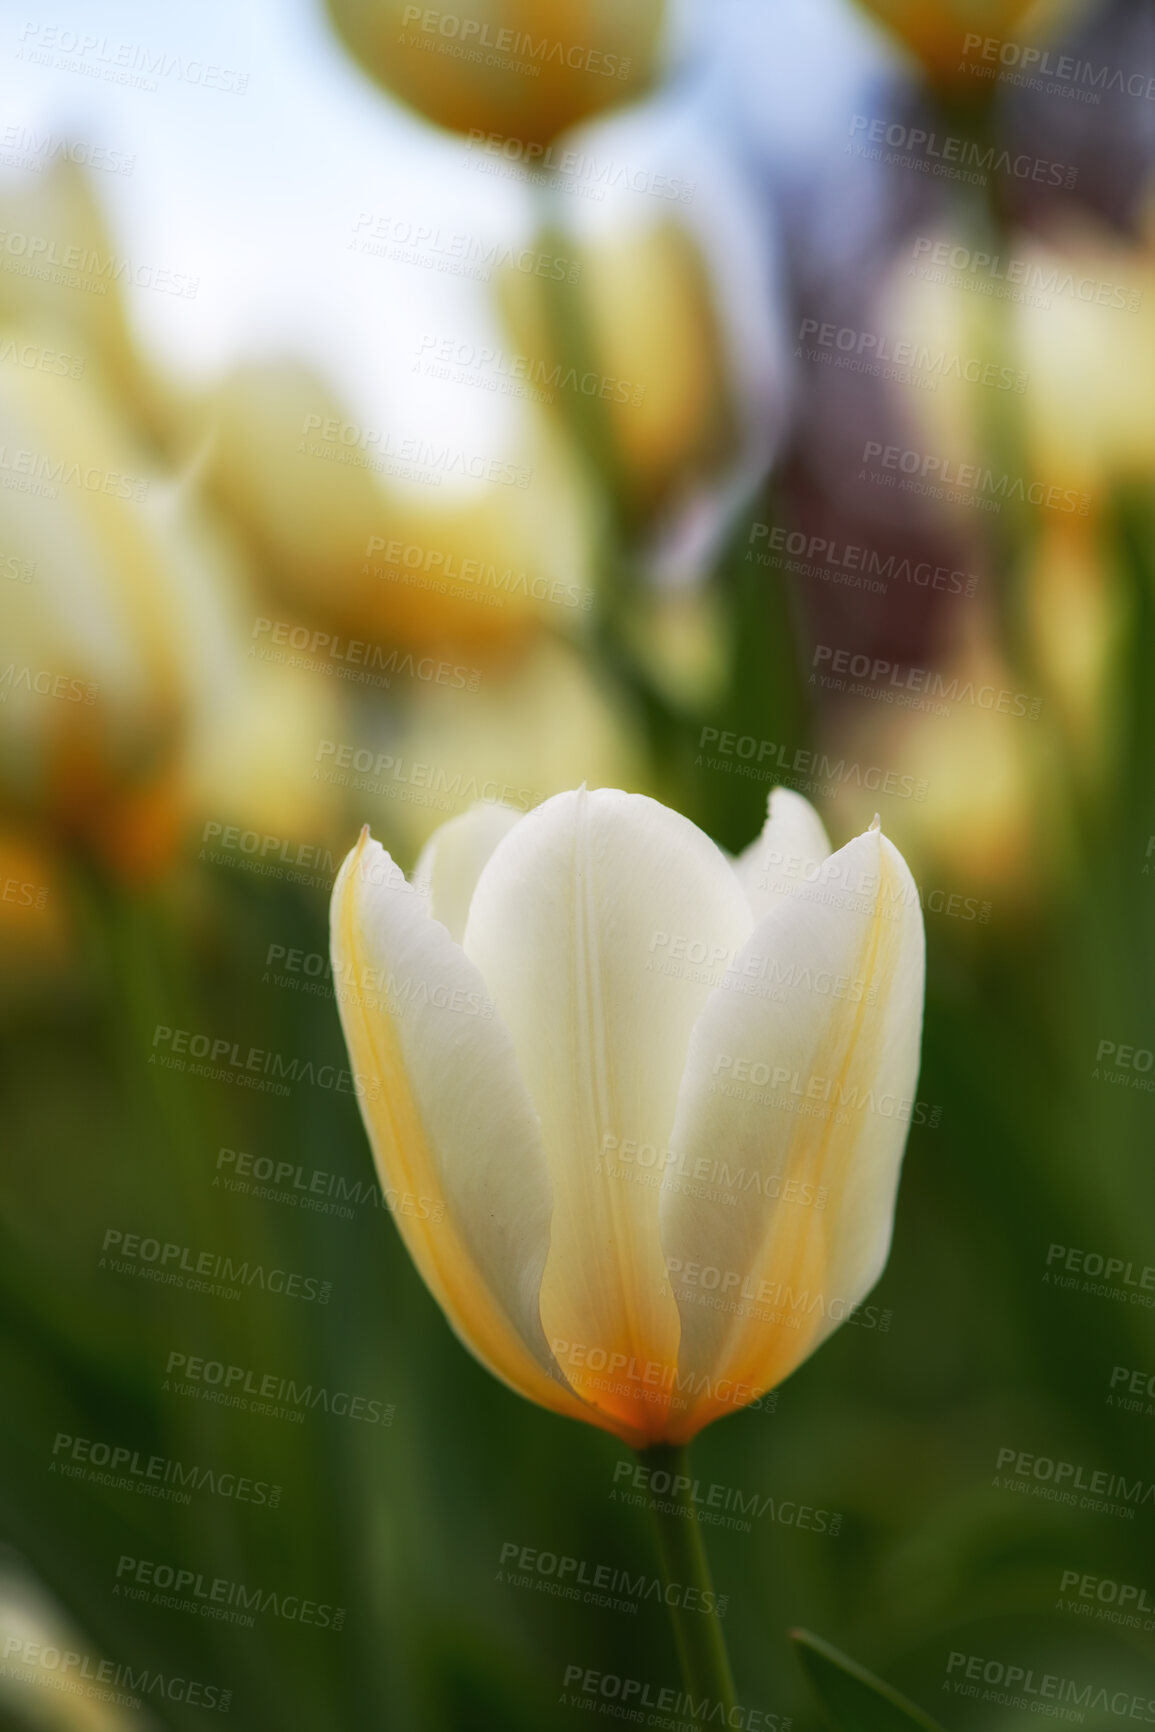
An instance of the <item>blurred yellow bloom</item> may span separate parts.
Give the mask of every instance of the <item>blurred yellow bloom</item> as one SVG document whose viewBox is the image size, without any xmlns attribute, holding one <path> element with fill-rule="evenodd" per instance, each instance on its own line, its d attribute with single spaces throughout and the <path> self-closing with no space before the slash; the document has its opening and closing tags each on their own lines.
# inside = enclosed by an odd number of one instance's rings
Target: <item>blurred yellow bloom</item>
<svg viewBox="0 0 1155 1732">
<path fill-rule="evenodd" d="M 973 248 L 958 229 L 934 235 L 917 265 L 908 252 L 897 260 L 872 316 L 895 356 L 899 390 L 928 450 L 964 463 L 992 465 L 992 429 L 1002 452 L 1034 483 L 1039 516 L 1094 516 L 1107 506 L 1112 483 L 1155 475 L 1155 439 L 1146 386 L 1155 366 L 1155 220 L 1148 241 L 1138 246 L 1121 242 L 1083 221 L 1054 228 L 1046 243 L 1023 232 L 1011 235 L 998 255 Z"/>
<path fill-rule="evenodd" d="M 34 835 L 16 830 L 0 829 L 0 1001 L 16 982 L 44 987 L 46 969 L 55 974 L 72 956 L 63 879 L 57 855 Z"/>
<path fill-rule="evenodd" d="M 1067 756 L 1090 785 L 1100 785 L 1114 746 L 1122 684 L 1116 677 L 1117 660 L 1127 621 L 1110 542 L 1087 519 L 1067 519 L 1046 523 L 1032 548 L 1026 572 L 1024 608 L 1032 655 L 1064 733 Z"/>
<path fill-rule="evenodd" d="M 1026 436 L 1037 473 L 1091 495 L 1092 512 L 1101 510 L 1113 481 L 1150 481 L 1155 475 L 1155 418 L 1151 413 L 1150 381 L 1155 375 L 1155 205 L 1151 203 L 1145 239 L 1137 246 L 1083 221 L 1053 233 L 1048 244 L 1026 240 L 1015 251 L 1024 262 L 1028 283 L 1037 283 L 1047 305 L 1034 305 L 1029 297 L 1013 309 L 1019 361 L 1031 381 L 1023 398 Z M 1047 292 L 1047 285 L 1065 285 L 1065 292 Z"/>
<path fill-rule="evenodd" d="M 95 368 L 79 379 L 32 371 L 16 373 L 0 401 L 0 447 L 5 470 L 0 493 L 0 540 L 20 576 L 5 583 L 6 646 L 0 723 L 0 795 L 4 803 L 80 837 L 125 871 L 148 871 L 169 854 L 180 821 L 176 771 L 182 723 L 189 701 L 189 667 L 199 654 L 211 661 L 219 645 L 219 611 L 197 605 L 174 572 L 174 551 L 154 508 L 158 477 L 153 459 L 100 387 Z M 18 342 L 23 332 L 10 325 L 5 332 Z"/>
<path fill-rule="evenodd" d="M 691 711 L 704 711 L 724 700 L 728 668 L 730 626 L 725 602 L 716 587 L 675 588 L 653 584 L 638 591 L 624 617 L 625 630 L 638 664 L 673 705 Z"/>
<path fill-rule="evenodd" d="M 956 284 L 896 271 L 882 300 L 884 330 L 915 356 L 903 394 L 917 432 L 910 445 L 988 476 L 991 501 L 1002 487 L 1033 524 L 1021 571 L 1001 576 L 1026 627 L 1030 658 L 1048 708 L 1047 726 L 1064 729 L 1067 756 L 1089 783 L 1103 773 L 1113 737 L 1115 689 L 1111 672 L 1123 622 L 1111 534 L 1105 523 L 1120 485 L 1155 479 L 1155 446 L 1148 384 L 1155 375 L 1155 236 L 1137 248 L 1082 223 L 1054 231 L 1046 244 L 1023 233 L 1008 241 L 994 280 L 1010 291 L 1005 298 L 965 292 Z M 947 498 L 942 508 L 953 512 L 961 528 L 974 520 L 973 505 Z M 971 255 L 957 235 L 945 243 L 964 263 Z"/>
<path fill-rule="evenodd" d="M 126 315 L 124 286 L 134 262 L 128 253 L 117 247 L 106 225 L 90 183 L 83 170 L 64 159 L 57 159 L 46 174 L 7 183 L 0 194 L 0 323 L 19 328 L 19 346 L 10 347 L 11 337 L 0 348 L 0 379 L 11 379 L 17 370 L 37 370 L 78 380 L 90 370 L 101 374 L 123 409 L 152 435 L 162 436 L 173 420 L 175 395 L 160 373 L 145 360 L 134 341 Z"/>
<path fill-rule="evenodd" d="M 256 607 L 228 544 L 180 484 L 159 469 L 154 454 L 115 405 L 96 367 L 75 378 L 28 370 L 15 374 L 0 400 L 0 546 L 4 551 L 5 652 L 0 667 L 0 808 L 77 843 L 127 878 L 151 875 L 170 864 L 203 793 L 211 800 L 213 761 L 236 768 L 245 761 L 254 721 L 268 733 L 271 714 L 256 715 L 247 695 L 256 675 L 245 653 Z M 272 754 L 266 753 L 250 797 L 267 805 L 276 788 Z M 22 340 L 21 327 L 0 327 L 0 339 Z"/>
<path fill-rule="evenodd" d="M 411 856 L 437 826 L 476 801 L 505 802 L 525 810 L 585 777 L 591 787 L 641 781 L 645 774 L 637 718 L 580 646 L 546 635 L 508 669 L 484 669 L 474 691 L 468 676 L 461 686 L 446 686 L 429 679 L 413 679 L 383 738 L 382 769 L 352 783 L 348 804 L 355 823 L 369 816 L 397 852 Z"/>
<path fill-rule="evenodd" d="M 228 701 L 217 711 L 207 710 L 199 716 L 188 747 L 188 800 L 197 819 L 259 831 L 263 835 L 318 844 L 331 838 L 339 814 L 332 788 L 314 775 L 319 743 L 341 736 L 343 711 L 338 693 L 323 669 L 264 668 L 238 668 Z"/>
<path fill-rule="evenodd" d="M 451 642 L 480 654 L 503 653 L 535 632 L 544 618 L 566 621 L 588 612 L 592 602 L 584 556 L 587 538 L 580 495 L 558 472 L 556 442 L 537 440 L 530 460 L 467 457 L 454 437 L 423 442 L 401 437 L 381 423 L 369 428 L 355 423 L 320 382 L 302 367 L 288 364 L 244 367 L 227 380 L 209 411 L 211 484 L 247 538 L 271 588 L 296 612 L 388 647 L 399 645 L 425 650 Z M 482 497 L 446 504 L 447 487 L 430 486 L 427 504 L 405 482 L 416 473 L 417 479 L 484 483 Z"/>
<path fill-rule="evenodd" d="M 401 0 L 327 0 L 329 14 L 352 55 L 389 91 L 438 124 L 460 132 L 498 132 L 527 146 L 542 146 L 568 127 L 643 94 L 657 76 L 662 46 L 665 0 L 634 0 L 626 7 L 609 0 L 465 0 L 451 9 L 431 8 Z"/>
<path fill-rule="evenodd" d="M 605 420 L 609 464 L 637 523 L 670 516 L 716 478 L 737 455 L 741 439 L 729 358 L 715 291 L 697 241 L 682 225 L 669 219 L 644 228 L 623 229 L 595 241 L 565 242 L 582 266 L 577 284 L 508 271 L 500 289 L 514 339 L 531 360 L 531 376 L 547 387 L 559 370 L 563 380 L 576 358 L 564 352 L 564 333 L 572 331 L 588 348 L 578 388 L 554 389 L 552 405 L 560 418 L 583 413 Z"/>
<path fill-rule="evenodd" d="M 14 1552 L 7 1552 L 0 1561 L 0 1642 L 6 1661 L 0 1668 L 0 1710 L 5 1720 L 42 1732 L 129 1732 L 129 1728 L 152 1728 L 156 1723 L 150 1716 L 145 1720 L 138 1707 L 122 1708 L 117 1701 L 133 1702 L 128 1679 L 143 1670 L 102 1656 L 90 1637 L 74 1624 L 64 1608 Z M 102 1691 L 65 1688 L 82 1662 L 108 1684 Z"/>
<path fill-rule="evenodd" d="M 996 89 L 994 82 L 975 75 L 979 67 L 997 72 L 1003 68 L 997 51 L 1005 41 L 1029 47 L 1053 34 L 1069 14 L 1078 10 L 1078 0 L 859 0 L 866 10 L 893 32 L 917 58 L 933 83 L 962 95 L 980 96 Z M 983 56 L 980 40 L 995 42 L 994 58 Z"/>
<path fill-rule="evenodd" d="M 799 795 L 776 791 L 763 835 L 735 865 L 686 819 L 644 796 L 584 789 L 556 796 L 532 813 L 477 807 L 435 833 L 411 886 L 367 830 L 339 873 L 332 900 L 332 951 L 341 1015 L 354 1070 L 367 1082 L 361 1108 L 383 1183 L 426 1200 L 426 1211 L 396 1217 L 417 1267 L 461 1340 L 495 1376 L 542 1407 L 605 1428 L 633 1445 L 687 1441 L 712 1420 L 745 1405 L 795 1370 L 875 1284 L 888 1254 L 905 1127 L 917 1077 L 924 982 L 923 929 L 917 894 L 900 854 L 875 826 L 832 856 L 818 817 Z M 770 958 L 783 988 L 761 996 L 745 989 Z M 860 984 L 855 1003 L 822 987 L 836 975 Z M 394 979 L 411 987 L 400 1011 L 383 984 Z"/>
<path fill-rule="evenodd" d="M 905 849 L 922 886 L 965 897 L 991 898 L 996 914 L 1019 913 L 1029 905 L 1041 882 L 1057 874 L 1064 840 L 1058 833 L 1063 807 L 1055 771 L 1055 746 L 1048 700 L 1035 721 L 1023 714 L 999 713 L 993 705 L 998 692 L 1019 693 L 1019 682 L 995 648 L 993 631 L 978 601 L 972 601 L 949 650 L 933 659 L 949 696 L 942 701 L 950 714 L 938 715 L 912 709 L 890 710 L 881 705 L 855 728 L 854 755 L 909 776 L 922 795 L 906 802 L 903 823 Z M 875 797 L 851 787 L 843 794 L 852 822 L 862 820 Z M 1034 689 L 1022 695 L 1026 701 L 1041 696 Z"/>
</svg>

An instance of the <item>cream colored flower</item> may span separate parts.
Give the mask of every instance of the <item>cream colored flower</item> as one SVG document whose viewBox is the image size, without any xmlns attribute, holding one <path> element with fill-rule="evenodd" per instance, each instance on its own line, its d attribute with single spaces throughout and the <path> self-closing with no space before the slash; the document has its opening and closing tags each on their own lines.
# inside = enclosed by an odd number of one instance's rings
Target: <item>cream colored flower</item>
<svg viewBox="0 0 1155 1732">
<path fill-rule="evenodd" d="M 553 797 L 529 815 L 483 806 L 454 819 L 433 836 L 411 886 L 366 830 L 342 867 L 332 897 L 332 945 L 342 1021 L 382 1182 L 416 1202 L 396 1215 L 409 1251 L 453 1328 L 484 1365 L 531 1401 L 609 1430 L 632 1444 L 679 1442 L 783 1380 L 877 1281 L 888 1252 L 899 1167 L 917 1074 L 924 980 L 923 930 L 917 893 L 902 858 L 876 825 L 831 855 L 819 819 L 799 796 L 777 790 L 760 840 L 734 865 L 689 821 L 646 797 L 581 789 Z"/>
</svg>

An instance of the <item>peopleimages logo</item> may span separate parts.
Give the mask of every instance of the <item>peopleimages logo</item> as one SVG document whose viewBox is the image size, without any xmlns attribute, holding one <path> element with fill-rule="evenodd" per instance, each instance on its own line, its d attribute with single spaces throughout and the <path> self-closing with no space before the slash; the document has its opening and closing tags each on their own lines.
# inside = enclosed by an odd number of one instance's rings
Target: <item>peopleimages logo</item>
<svg viewBox="0 0 1155 1732">
<path fill-rule="evenodd" d="M 1090 512 L 1090 494 L 1004 473 L 1000 474 L 974 463 L 961 463 L 940 455 L 867 440 L 864 445 L 862 462 L 872 468 L 928 484 L 920 490 L 933 496 L 965 500 L 967 496 L 993 510 L 1000 510 L 1003 500 L 1023 502 L 1053 510 L 1085 516 Z M 863 478 L 876 479 L 864 470 Z"/>
<path fill-rule="evenodd" d="M 546 1591 L 595 1604 L 603 1603 L 598 1596 L 625 1596 L 616 1605 L 635 1613 L 642 1601 L 654 1600 L 675 1608 L 724 1618 L 729 1602 L 729 1595 L 717 1595 L 714 1590 L 650 1577 L 643 1572 L 635 1575 L 625 1568 L 604 1564 L 589 1564 L 584 1560 L 506 1541 L 501 1548 L 496 1581 L 518 1586 L 548 1584 Z"/>
<path fill-rule="evenodd" d="M 927 260 L 930 268 L 910 267 L 907 274 L 924 276 L 931 281 L 948 281 L 946 271 L 988 280 L 991 286 L 1002 285 L 1044 297 L 1065 296 L 1085 303 L 1136 312 L 1142 301 L 1142 292 L 1099 279 L 1075 276 L 1064 261 L 1041 262 L 995 254 L 927 236 L 917 236 L 913 242 L 911 258 Z M 1048 306 L 1050 301 L 1044 298 L 1039 304 Z"/>
<path fill-rule="evenodd" d="M 617 1720 L 631 1720 L 637 1725 L 678 1727 L 703 1726 L 729 1726 L 736 1732 L 790 1732 L 793 1721 L 766 1708 L 744 1708 L 740 1702 L 731 1708 L 706 1696 L 696 1696 L 666 1684 L 647 1684 L 640 1678 L 624 1678 L 616 1672 L 598 1672 L 591 1666 L 567 1665 L 562 1682 L 561 1706 L 612 1715 Z M 641 1719 L 641 1708 L 649 1708 L 652 1714 L 677 1715 L 677 1720 Z"/>
<path fill-rule="evenodd" d="M 313 1059 L 302 1059 L 255 1047 L 245 1048 L 235 1040 L 158 1024 L 155 1028 L 149 1063 L 206 1077 L 287 1095 L 290 1083 L 303 1082 L 324 1089 L 353 1094 L 359 1098 L 376 1099 L 380 1092 L 380 1082 L 329 1064 L 317 1065 Z M 190 1065 L 185 1055 L 197 1061 Z"/>
<path fill-rule="evenodd" d="M 944 135 L 884 119 L 853 115 L 849 129 L 849 138 L 876 146 L 886 145 L 891 151 L 903 151 L 914 165 L 925 163 L 928 169 L 951 178 L 982 182 L 992 173 L 1071 189 L 1078 181 L 1078 169 L 1070 165 L 990 146 L 984 148 L 974 141 L 958 136 Z"/>
<path fill-rule="evenodd" d="M 174 1596 L 190 1596 L 183 1604 L 177 1601 L 173 1609 L 189 1609 L 210 1617 L 232 1608 L 242 1613 L 268 1614 L 287 1621 L 338 1631 L 343 1627 L 346 1609 L 293 1594 L 248 1585 L 222 1577 L 207 1578 L 203 1573 L 157 1561 L 122 1554 L 117 1565 L 115 1593 L 160 1604 L 171 1603 L 163 1597 L 169 1589 Z M 135 1592 L 129 1586 L 160 1590 L 161 1594 Z M 252 1617 L 242 1617 L 242 1621 L 252 1624 Z"/>
<path fill-rule="evenodd" d="M 334 1416 L 390 1427 L 395 1415 L 395 1404 L 289 1378 L 276 1372 L 265 1372 L 173 1349 L 167 1356 L 163 1389 L 175 1388 L 176 1393 L 259 1415 L 302 1423 L 308 1412 L 319 1409 Z"/>
<path fill-rule="evenodd" d="M 1042 90 L 1044 80 L 1054 81 L 1051 87 L 1066 85 L 1097 104 L 1103 91 L 1127 95 L 1149 101 L 1155 100 L 1155 76 L 1149 71 L 1129 71 L 1103 63 L 1094 63 L 1034 45 L 987 36 L 972 32 L 965 35 L 962 49 L 964 60 L 982 60 L 992 71 L 974 64 L 967 70 L 995 77 L 993 67 L 1014 68 L 1021 76 L 1017 81 Z"/>
<path fill-rule="evenodd" d="M 1147 1724 L 1155 1724 L 1155 1700 L 1123 1690 L 1081 1682 L 1028 1666 L 953 1650 L 948 1658 L 943 1688 L 957 1695 L 1067 1720 L 1083 1721 L 1083 1714 L 1046 1706 L 1050 1703 L 1069 1705 L 1069 1709 L 1091 1709 Z"/>
<path fill-rule="evenodd" d="M 405 29 L 413 27 L 415 40 L 420 42 L 420 34 L 442 39 L 432 46 L 458 44 L 460 57 L 481 61 L 480 49 L 488 51 L 489 63 L 523 71 L 532 76 L 538 76 L 542 65 L 554 63 L 576 70 L 621 80 L 630 78 L 632 58 L 543 36 L 536 39 L 528 32 L 506 27 L 491 28 L 490 22 L 411 4 L 404 8 L 400 43 L 406 44 Z M 504 56 L 515 56 L 512 62 L 500 60 Z"/>
<path fill-rule="evenodd" d="M 52 1687 L 72 1695 L 80 1695 L 116 1706 L 140 1708 L 140 1698 L 149 1696 L 204 1709 L 228 1714 L 233 1691 L 179 1675 L 170 1676 L 147 1667 L 112 1661 L 17 1635 L 5 1639 L 0 1674 L 19 1682 L 47 1683 L 51 1677 Z M 21 1674 L 16 1668 L 21 1665 L 37 1669 Z M 37 1671 L 49 1676 L 38 1678 Z"/>
<path fill-rule="evenodd" d="M 175 1501 L 189 1502 L 189 1490 L 274 1509 L 280 1505 L 282 1486 L 195 1463 L 186 1463 L 159 1454 L 145 1455 L 131 1447 L 60 1432 L 55 1437 L 49 1471 L 89 1479 L 152 1496 L 164 1496 L 169 1489 L 176 1493 Z"/>
</svg>

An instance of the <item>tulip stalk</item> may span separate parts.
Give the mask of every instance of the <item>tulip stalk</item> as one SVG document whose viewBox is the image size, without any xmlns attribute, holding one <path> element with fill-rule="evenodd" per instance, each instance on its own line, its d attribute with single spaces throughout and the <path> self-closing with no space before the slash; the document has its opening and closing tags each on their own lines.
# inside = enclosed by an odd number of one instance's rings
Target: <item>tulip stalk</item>
<svg viewBox="0 0 1155 1732">
<path fill-rule="evenodd" d="M 733 1679 L 697 1509 L 688 1495 L 693 1484 L 687 1444 L 659 1444 L 638 1452 L 639 1460 L 648 1471 L 649 1504 L 656 1532 L 663 1588 L 676 1585 L 681 1592 L 672 1598 L 665 1593 L 687 1693 L 691 1699 L 691 1718 L 704 1725 L 721 1704 L 728 1719 L 736 1703 Z M 691 1609 L 685 1604 L 685 1589 L 697 1589 L 697 1604 Z M 669 1494 L 660 1494 L 653 1489 L 656 1475 L 669 1484 Z"/>
</svg>

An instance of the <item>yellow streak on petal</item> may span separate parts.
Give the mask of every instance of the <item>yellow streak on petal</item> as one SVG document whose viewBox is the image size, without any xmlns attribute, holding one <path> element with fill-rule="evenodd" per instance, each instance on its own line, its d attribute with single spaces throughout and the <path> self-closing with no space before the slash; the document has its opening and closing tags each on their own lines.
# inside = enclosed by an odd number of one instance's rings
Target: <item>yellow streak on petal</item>
<svg viewBox="0 0 1155 1732">
<path fill-rule="evenodd" d="M 738 1299 L 750 1312 L 719 1376 L 750 1388 L 750 1400 L 773 1388 L 798 1367 L 826 1335 L 830 1303 L 858 1296 L 831 1293 L 832 1232 L 837 1225 L 853 1159 L 845 1145 L 858 1131 L 862 1108 L 852 1107 L 851 1124 L 837 1122 L 838 1104 L 860 1088 L 871 1089 L 878 1064 L 870 1046 L 882 1038 L 885 1022 L 882 1012 L 891 991 L 899 946 L 884 944 L 888 912 L 893 914 L 894 903 L 890 893 L 894 870 L 880 847 L 878 885 L 873 912 L 852 976 L 867 983 L 858 1001 L 827 1021 L 825 1036 L 815 1053 L 812 1076 L 831 1080 L 825 1119 L 798 1115 L 783 1171 L 827 1192 L 830 1200 L 824 1212 L 809 1208 L 801 1231 L 796 1211 L 780 1207 L 750 1280 L 747 1297 Z M 708 1423 L 736 1410 L 733 1398 L 719 1397 L 712 1388 L 680 1415 L 675 1401 L 667 1434 L 671 1442 L 688 1442 Z M 757 1297 L 763 1283 L 772 1296 L 763 1302 Z M 877 818 L 866 834 L 881 832 Z"/>
</svg>

